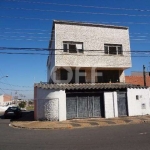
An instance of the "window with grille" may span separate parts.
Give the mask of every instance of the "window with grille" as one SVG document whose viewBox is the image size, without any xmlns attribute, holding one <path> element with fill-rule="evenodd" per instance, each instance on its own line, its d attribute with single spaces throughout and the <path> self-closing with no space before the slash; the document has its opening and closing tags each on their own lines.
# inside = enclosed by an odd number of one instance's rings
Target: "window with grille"
<svg viewBox="0 0 150 150">
<path fill-rule="evenodd" d="M 104 44 L 104 52 L 105 54 L 116 55 L 122 55 L 123 53 L 122 45 L 114 44 Z"/>
<path fill-rule="evenodd" d="M 83 42 L 63 42 L 63 50 L 64 52 L 73 53 L 83 53 Z"/>
</svg>

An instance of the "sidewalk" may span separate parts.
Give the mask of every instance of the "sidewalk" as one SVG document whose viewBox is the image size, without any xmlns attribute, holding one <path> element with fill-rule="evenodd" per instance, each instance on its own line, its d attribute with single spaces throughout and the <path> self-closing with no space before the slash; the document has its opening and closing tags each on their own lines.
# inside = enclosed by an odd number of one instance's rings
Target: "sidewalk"
<svg viewBox="0 0 150 150">
<path fill-rule="evenodd" d="M 105 126 L 120 125 L 134 124 L 143 123 L 150 123 L 150 115 L 146 115 L 146 116 L 127 117 L 123 117 L 110 119 L 101 118 L 83 119 L 76 119 L 64 121 L 59 122 L 57 121 L 51 122 L 53 121 L 33 121 L 32 122 L 30 118 L 29 120 L 31 121 L 26 121 L 21 119 L 22 120 L 11 121 L 10 126 L 18 128 L 35 129 L 72 129 L 79 128 L 96 127 L 101 127 Z M 28 117 L 26 116 L 25 116 L 26 118 Z"/>
</svg>

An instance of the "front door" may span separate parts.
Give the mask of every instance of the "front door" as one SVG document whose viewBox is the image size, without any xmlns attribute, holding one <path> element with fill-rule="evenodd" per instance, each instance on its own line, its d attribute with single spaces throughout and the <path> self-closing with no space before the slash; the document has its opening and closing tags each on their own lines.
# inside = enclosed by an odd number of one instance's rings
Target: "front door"
<svg viewBox="0 0 150 150">
<path fill-rule="evenodd" d="M 118 93 L 117 94 L 118 108 L 118 116 L 127 116 L 128 115 L 127 110 L 127 99 L 126 92 L 120 92 Z"/>
</svg>

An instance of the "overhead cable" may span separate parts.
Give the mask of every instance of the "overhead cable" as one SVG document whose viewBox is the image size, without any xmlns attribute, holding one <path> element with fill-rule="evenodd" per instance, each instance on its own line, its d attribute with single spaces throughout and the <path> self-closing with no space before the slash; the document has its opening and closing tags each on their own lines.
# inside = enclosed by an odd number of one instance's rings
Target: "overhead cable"
<svg viewBox="0 0 150 150">
<path fill-rule="evenodd" d="M 32 1 L 20 0 L 22 1 L 18 0 L 4 0 L 7 1 L 13 2 L 11 1 L 16 2 L 26 3 L 35 4 L 40 4 L 41 5 L 42 4 L 47 5 L 51 5 L 66 6 L 77 7 L 90 8 L 105 9 L 119 10 L 136 11 L 144 12 L 145 11 L 149 12 L 150 10 L 148 9 L 144 9 L 132 8 L 128 8 L 114 7 L 107 7 L 97 6 L 87 5 L 83 5 L 69 4 L 55 3 L 46 2 Z"/>
<path fill-rule="evenodd" d="M 6 7 L 0 7 L 0 9 L 5 9 L 14 10 L 18 10 L 33 11 L 48 12 L 64 13 L 71 13 L 80 14 L 95 15 L 105 15 L 118 16 L 122 16 L 137 17 L 150 17 L 150 15 L 148 14 L 141 14 L 143 15 L 139 14 L 118 14 L 110 13 L 96 12 L 90 12 L 76 11 L 62 10 L 49 10 L 51 9 L 47 10 L 43 9 L 44 10 L 40 9 L 34 9 L 24 8 L 20 8 Z"/>
</svg>

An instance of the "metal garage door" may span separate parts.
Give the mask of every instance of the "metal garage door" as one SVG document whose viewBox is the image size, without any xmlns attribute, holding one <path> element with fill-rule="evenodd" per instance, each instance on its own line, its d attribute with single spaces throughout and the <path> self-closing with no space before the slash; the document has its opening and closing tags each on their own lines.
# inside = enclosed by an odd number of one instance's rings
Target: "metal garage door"
<svg viewBox="0 0 150 150">
<path fill-rule="evenodd" d="M 100 96 L 77 96 L 75 97 L 67 97 L 66 103 L 67 107 L 67 119 L 76 118 L 80 118 L 97 117 L 101 117 L 101 101 L 103 100 L 100 100 Z"/>
<path fill-rule="evenodd" d="M 127 110 L 127 101 L 126 92 L 119 92 L 118 94 L 117 92 L 118 104 L 118 116 L 127 116 L 128 115 Z"/>
<path fill-rule="evenodd" d="M 69 97 L 69 99 L 68 97 L 66 101 L 67 115 L 67 119 L 76 118 L 77 114 L 77 98 L 75 97 Z"/>
</svg>

